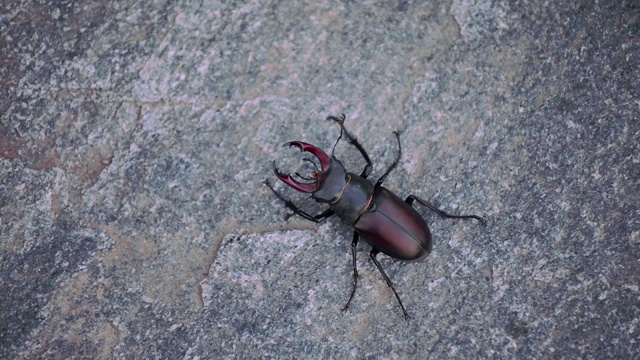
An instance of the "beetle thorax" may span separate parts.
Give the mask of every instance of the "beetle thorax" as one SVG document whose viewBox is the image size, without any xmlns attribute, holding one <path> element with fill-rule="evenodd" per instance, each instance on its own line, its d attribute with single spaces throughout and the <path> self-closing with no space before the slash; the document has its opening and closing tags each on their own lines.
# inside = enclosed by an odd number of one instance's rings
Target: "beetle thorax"
<svg viewBox="0 0 640 360">
<path fill-rule="evenodd" d="M 370 181 L 355 174 L 348 174 L 348 181 L 338 198 L 330 203 L 331 209 L 334 210 L 335 214 L 345 222 L 351 224 L 355 224 L 359 218 L 371 205 L 374 190 L 374 186 Z"/>
</svg>

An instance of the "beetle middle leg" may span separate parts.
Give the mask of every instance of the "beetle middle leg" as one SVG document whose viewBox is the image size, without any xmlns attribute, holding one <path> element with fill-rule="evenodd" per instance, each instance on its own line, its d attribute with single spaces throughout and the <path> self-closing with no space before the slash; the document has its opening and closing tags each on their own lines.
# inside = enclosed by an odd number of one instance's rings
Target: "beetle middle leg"
<svg viewBox="0 0 640 360">
<path fill-rule="evenodd" d="M 374 186 L 374 190 L 380 187 L 386 178 L 397 165 L 398 164 L 402 154 L 402 150 L 400 138 L 398 130 L 393 132 L 395 134 L 398 142 L 398 153 L 395 160 L 394 161 L 385 172 L 378 180 Z"/>
<path fill-rule="evenodd" d="M 356 261 L 356 249 L 359 238 L 359 234 L 355 230 L 351 245 L 352 260 L 353 276 L 353 285 L 351 293 L 347 302 L 342 310 L 345 311 L 349 308 L 350 303 L 354 296 L 357 287 L 358 275 Z"/>
<path fill-rule="evenodd" d="M 400 298 L 388 276 L 387 276 L 378 260 L 375 258 L 380 251 L 374 248 L 373 247 L 370 253 L 370 257 L 382 275 L 386 283 L 390 287 L 398 301 L 401 308 L 403 312 L 405 319 L 410 318 L 405 308 L 402 303 Z"/>
<path fill-rule="evenodd" d="M 482 217 L 475 215 L 454 215 L 446 212 L 438 208 L 434 205 L 414 195 L 411 195 L 406 198 L 405 202 L 411 206 L 415 200 L 422 205 L 435 212 L 439 215 L 446 218 L 455 218 L 460 219 L 471 218 L 475 219 L 484 225 L 486 221 Z"/>
<path fill-rule="evenodd" d="M 266 179 L 263 183 L 281 200 L 284 202 L 286 207 L 292 210 L 296 214 L 308 220 L 313 222 L 318 223 L 333 215 L 334 215 L 334 211 L 330 209 L 326 210 L 319 214 L 315 215 L 311 215 L 307 213 L 302 210 L 297 206 L 289 199 L 287 199 L 282 195 L 275 190 Z"/>
<path fill-rule="evenodd" d="M 367 163 L 367 164 L 359 176 L 366 179 L 371 172 L 373 167 L 372 162 L 369 156 L 366 151 L 363 147 L 359 142 L 356 137 L 350 134 L 347 130 L 344 125 L 346 118 L 346 114 L 341 114 L 341 117 L 332 116 L 328 116 L 326 120 L 332 120 L 338 123 L 348 140 L 350 144 L 356 147 L 359 151 Z"/>
</svg>

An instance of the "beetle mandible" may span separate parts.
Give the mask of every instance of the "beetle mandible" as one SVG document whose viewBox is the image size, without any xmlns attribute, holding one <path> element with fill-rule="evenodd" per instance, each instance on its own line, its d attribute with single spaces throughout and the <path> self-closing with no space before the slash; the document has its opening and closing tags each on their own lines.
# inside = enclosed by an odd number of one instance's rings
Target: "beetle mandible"
<svg viewBox="0 0 640 360">
<path fill-rule="evenodd" d="M 283 146 L 296 147 L 302 151 L 312 153 L 320 161 L 320 167 L 311 159 L 304 159 L 312 164 L 317 171 L 311 173 L 311 177 L 305 177 L 296 172 L 296 176 L 308 182 L 299 182 L 290 175 L 279 172 L 273 162 L 273 169 L 276 176 L 287 185 L 300 192 L 309 193 L 317 202 L 328 204 L 330 208 L 317 215 L 311 215 L 297 207 L 293 202 L 276 191 L 266 179 L 264 184 L 296 214 L 308 220 L 318 223 L 335 214 L 344 222 L 352 226 L 354 230 L 351 247 L 353 274 L 353 285 L 348 301 L 342 310 L 347 310 L 355 294 L 358 276 L 356 264 L 356 247 L 361 236 L 371 247 L 370 257 L 397 299 L 405 318 L 409 316 L 395 288 L 376 257 L 381 252 L 393 258 L 401 260 L 415 260 L 430 252 L 432 247 L 431 235 L 426 222 L 412 206 L 414 200 L 443 217 L 461 219 L 472 218 L 484 225 L 484 219 L 476 215 L 452 215 L 414 195 L 409 195 L 404 201 L 382 185 L 386 178 L 399 162 L 402 152 L 399 133 L 394 131 L 398 144 L 398 154 L 394 161 L 380 178 L 374 184 L 367 179 L 372 170 L 373 166 L 368 154 L 356 138 L 347 131 L 344 125 L 346 117 L 343 113 L 341 117 L 329 116 L 326 120 L 333 120 L 341 126 L 341 133 L 336 143 L 345 135 L 350 144 L 357 148 L 367 164 L 360 174 L 349 173 L 338 159 L 332 154 L 330 158 L 324 151 L 317 147 L 301 141 L 286 142 Z"/>
</svg>

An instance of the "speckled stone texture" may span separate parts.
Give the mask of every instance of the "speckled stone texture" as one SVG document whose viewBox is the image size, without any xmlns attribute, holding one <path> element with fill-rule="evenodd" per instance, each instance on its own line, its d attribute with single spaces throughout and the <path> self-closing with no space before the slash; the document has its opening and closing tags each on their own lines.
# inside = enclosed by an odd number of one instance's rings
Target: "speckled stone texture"
<svg viewBox="0 0 640 360">
<path fill-rule="evenodd" d="M 287 358 L 496 359 L 533 358 L 633 359 L 640 357 L 640 3 L 636 0 L 535 2 L 475 0 L 342 2 L 218 1 L 13 1 L 0 4 L 0 359 L 148 359 Z M 287 140 L 302 140 L 330 150 L 340 130 L 325 117 L 347 113 L 347 126 L 361 141 L 374 161 L 373 180 L 381 175 L 394 158 L 398 146 L 391 131 L 400 130 L 404 153 L 400 164 L 385 183 L 403 198 L 413 193 L 450 212 L 482 215 L 488 224 L 444 219 L 418 206 L 434 234 L 434 252 L 419 262 L 402 262 L 379 256 L 413 319 L 405 321 L 395 299 L 370 260 L 366 243 L 358 247 L 359 286 L 349 311 L 341 312 L 351 290 L 350 229 L 334 217 L 319 225 L 294 217 L 262 183 L 267 178 L 275 184 L 271 162 L 290 172 L 301 157 L 298 151 L 279 147 Z M 365 164 L 356 150 L 343 140 L 334 152 L 354 172 Z M 279 183 L 275 187 L 313 214 L 324 208 Z"/>
</svg>

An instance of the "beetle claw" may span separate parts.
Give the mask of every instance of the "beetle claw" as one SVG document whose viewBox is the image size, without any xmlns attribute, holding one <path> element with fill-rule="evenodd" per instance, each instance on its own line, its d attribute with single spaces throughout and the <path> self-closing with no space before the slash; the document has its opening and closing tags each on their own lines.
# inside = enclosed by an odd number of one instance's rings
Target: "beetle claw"
<svg viewBox="0 0 640 360">
<path fill-rule="evenodd" d="M 273 169 L 276 176 L 282 181 L 296 190 L 301 192 L 310 193 L 316 190 L 319 186 L 318 182 L 308 183 L 301 183 L 294 179 L 290 174 L 286 174 L 279 171 L 276 166 L 273 160 Z"/>
<path fill-rule="evenodd" d="M 302 151 L 311 153 L 317 157 L 320 162 L 320 172 L 326 172 L 330 166 L 330 160 L 328 156 L 324 151 L 317 147 L 307 143 L 299 141 L 293 141 L 283 144 L 283 147 L 296 147 Z M 320 185 L 317 179 L 305 179 L 314 181 L 311 183 L 301 183 L 294 179 L 291 175 L 280 172 L 275 165 L 275 160 L 273 164 L 274 173 L 279 179 L 296 190 L 307 193 L 310 193 L 316 191 Z M 311 159 L 304 159 L 312 163 L 313 163 L 317 170 L 317 166 Z M 298 174 L 301 178 L 305 178 Z"/>
<path fill-rule="evenodd" d="M 320 162 L 322 172 L 323 171 L 327 171 L 330 165 L 330 160 L 328 155 L 321 149 L 317 147 L 307 143 L 299 141 L 291 141 L 283 144 L 283 148 L 285 146 L 292 147 L 292 146 L 296 147 L 302 151 L 311 153 L 317 157 Z"/>
</svg>

